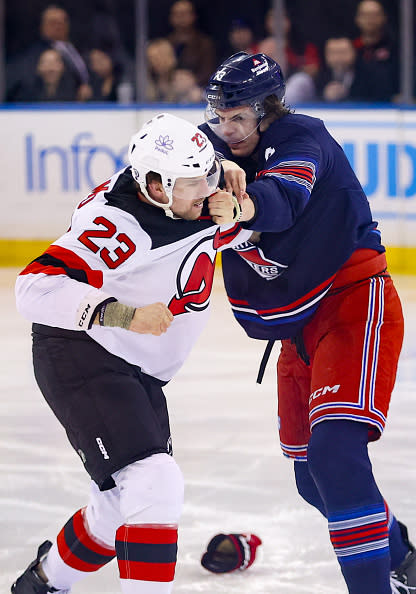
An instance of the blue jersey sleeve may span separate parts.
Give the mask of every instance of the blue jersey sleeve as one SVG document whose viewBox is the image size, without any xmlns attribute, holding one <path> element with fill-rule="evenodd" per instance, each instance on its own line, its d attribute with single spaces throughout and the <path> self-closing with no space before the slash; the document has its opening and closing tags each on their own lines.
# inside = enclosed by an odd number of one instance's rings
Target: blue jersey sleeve
<svg viewBox="0 0 416 594">
<path fill-rule="evenodd" d="M 290 228 L 306 207 L 317 179 L 318 173 L 321 167 L 321 151 L 318 143 L 312 138 L 303 136 L 302 140 L 291 139 L 281 144 L 277 143 L 273 146 L 268 146 L 264 152 L 266 158 L 259 163 L 260 167 L 255 180 L 247 186 L 247 192 L 255 198 L 256 208 L 256 217 L 247 227 L 259 231 L 272 231 L 279 232 Z"/>
</svg>

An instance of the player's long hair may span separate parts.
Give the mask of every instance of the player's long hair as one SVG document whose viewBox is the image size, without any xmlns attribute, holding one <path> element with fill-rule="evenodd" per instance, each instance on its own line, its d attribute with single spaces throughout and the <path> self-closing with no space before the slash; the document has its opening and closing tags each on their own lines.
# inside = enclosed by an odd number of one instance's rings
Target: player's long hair
<svg viewBox="0 0 416 594">
<path fill-rule="evenodd" d="M 261 127 L 262 131 L 266 130 L 269 125 L 275 121 L 281 118 L 290 113 L 294 113 L 294 110 L 285 105 L 283 101 L 281 101 L 274 95 L 270 95 L 264 99 L 263 104 L 265 113 Z"/>
<path fill-rule="evenodd" d="M 270 95 L 265 98 L 263 103 L 265 111 L 265 116 L 276 116 L 275 119 L 279 119 L 288 114 L 293 112 L 294 110 L 285 105 L 285 103 L 277 98 L 276 95 Z"/>
</svg>

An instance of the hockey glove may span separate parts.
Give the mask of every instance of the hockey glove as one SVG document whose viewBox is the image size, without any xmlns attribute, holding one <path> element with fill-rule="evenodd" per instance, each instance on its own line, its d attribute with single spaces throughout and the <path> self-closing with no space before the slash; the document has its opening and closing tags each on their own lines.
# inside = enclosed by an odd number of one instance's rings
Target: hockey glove
<svg viewBox="0 0 416 594">
<path fill-rule="evenodd" d="M 253 534 L 218 534 L 212 538 L 207 547 L 206 552 L 202 555 L 201 563 L 204 568 L 214 573 L 225 573 L 237 570 L 244 570 L 251 566 L 255 560 L 257 547 L 262 544 L 261 539 Z"/>
</svg>

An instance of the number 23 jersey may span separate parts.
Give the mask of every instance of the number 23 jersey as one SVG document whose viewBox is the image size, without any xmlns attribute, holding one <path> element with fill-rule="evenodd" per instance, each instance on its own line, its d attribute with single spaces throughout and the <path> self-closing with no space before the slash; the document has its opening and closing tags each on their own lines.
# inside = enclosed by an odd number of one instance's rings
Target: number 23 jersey
<svg viewBox="0 0 416 594">
<path fill-rule="evenodd" d="M 183 363 L 208 320 L 210 300 L 217 251 L 230 247 L 248 239 L 251 233 L 234 224 L 218 227 L 207 215 L 193 221 L 168 218 L 162 209 L 145 203 L 138 198 L 136 186 L 127 167 L 99 186 L 74 209 L 70 229 L 21 272 L 16 282 L 17 307 L 23 316 L 33 322 L 64 329 L 85 331 L 97 342 L 110 352 L 141 368 L 143 372 L 165 381 L 170 380 Z M 101 327 L 92 323 L 99 306 L 109 298 L 114 298 L 127 305 L 141 307 L 157 302 L 165 303 L 175 317 L 167 332 L 159 336 L 140 334 L 116 327 Z"/>
</svg>

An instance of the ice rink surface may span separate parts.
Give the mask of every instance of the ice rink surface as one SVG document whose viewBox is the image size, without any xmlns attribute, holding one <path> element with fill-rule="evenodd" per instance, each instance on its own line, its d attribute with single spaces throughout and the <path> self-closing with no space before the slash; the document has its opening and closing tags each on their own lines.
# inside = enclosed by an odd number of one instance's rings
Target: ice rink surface
<svg viewBox="0 0 416 594">
<path fill-rule="evenodd" d="M 185 503 L 181 526 L 175 594 L 347 594 L 328 537 L 325 520 L 297 496 L 292 473 L 292 463 L 282 456 L 278 443 L 275 386 L 275 362 L 279 348 L 275 346 L 263 383 L 256 386 L 255 379 L 265 343 L 249 340 L 234 321 L 226 299 L 219 274 L 216 274 L 211 321 L 179 375 L 165 388 L 170 412 L 175 456 L 185 476 Z M 0 386 L 1 512 L 0 593 L 7 594 L 15 578 L 33 559 L 38 545 L 47 538 L 52 539 L 75 510 L 85 505 L 89 481 L 80 461 L 67 442 L 64 432 L 44 402 L 36 386 L 32 371 L 30 325 L 15 311 L 13 287 L 16 269 L 0 269 L 0 359 L 1 381 Z M 416 538 L 416 278 L 395 276 L 395 281 L 403 303 L 406 326 L 405 340 L 387 426 L 382 440 L 370 446 L 375 475 L 383 494 L 398 518 L 408 525 L 412 538 Z M 208 573 L 200 566 L 200 558 L 209 539 L 218 532 L 254 532 L 262 538 L 261 556 L 247 572 L 218 576 Z M 72 590 L 73 594 L 116 594 L 120 592 L 115 561 L 98 573 L 90 575 Z"/>
</svg>

